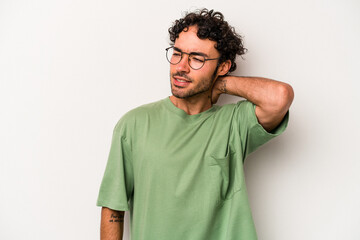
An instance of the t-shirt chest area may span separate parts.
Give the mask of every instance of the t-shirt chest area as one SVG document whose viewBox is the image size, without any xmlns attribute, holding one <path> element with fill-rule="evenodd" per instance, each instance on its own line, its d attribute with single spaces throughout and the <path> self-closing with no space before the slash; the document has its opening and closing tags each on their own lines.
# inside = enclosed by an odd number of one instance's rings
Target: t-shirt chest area
<svg viewBox="0 0 360 240">
<path fill-rule="evenodd" d="M 162 199 L 200 199 L 204 202 L 209 201 L 205 199 L 213 199 L 211 203 L 206 203 L 206 208 L 210 207 L 219 202 L 221 198 L 226 198 L 229 192 L 235 192 L 233 185 L 234 183 L 234 172 L 229 169 L 234 166 L 230 163 L 231 124 L 231 121 L 220 121 L 215 118 L 209 118 L 202 121 L 191 122 L 176 120 L 170 121 L 156 122 L 156 124 L 150 124 L 143 129 L 141 135 L 138 133 L 137 141 L 133 150 L 133 161 L 135 180 L 135 190 L 138 197 L 143 195 L 142 189 L 147 192 L 149 188 L 154 196 L 161 196 Z M 240 188 L 236 186 L 236 191 Z"/>
<path fill-rule="evenodd" d="M 167 121 L 152 123 L 147 126 L 137 138 L 135 146 L 134 157 L 135 164 L 139 164 L 141 168 L 151 165 L 151 168 L 157 167 L 162 168 L 172 168 L 179 169 L 188 167 L 192 164 L 197 164 L 211 155 L 225 154 L 229 132 L 229 127 L 224 126 L 220 132 L 215 118 L 209 118 L 202 121 L 188 121 L 180 119 L 175 119 L 171 121 Z"/>
</svg>

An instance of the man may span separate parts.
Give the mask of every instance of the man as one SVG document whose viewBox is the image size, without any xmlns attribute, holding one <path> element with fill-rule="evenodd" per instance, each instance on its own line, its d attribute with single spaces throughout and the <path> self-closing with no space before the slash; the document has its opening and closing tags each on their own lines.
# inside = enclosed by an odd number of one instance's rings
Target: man
<svg viewBox="0 0 360 240">
<path fill-rule="evenodd" d="M 243 165 L 245 157 L 258 147 L 285 130 L 288 119 L 288 110 L 293 99 L 293 91 L 290 85 L 280 82 L 263 78 L 238 77 L 226 75 L 236 68 L 235 57 L 245 53 L 242 40 L 224 20 L 222 13 L 204 10 L 187 14 L 184 18 L 177 20 L 169 30 L 172 46 L 167 49 L 167 58 L 170 63 L 170 79 L 172 96 L 151 104 L 144 105 L 129 112 L 122 117 L 115 127 L 108 162 L 100 190 L 97 206 L 102 206 L 101 231 L 101 239 L 122 239 L 124 211 L 130 211 L 131 239 L 136 240 L 249 240 L 257 238 L 250 210 L 244 178 Z M 214 104 L 222 93 L 240 96 L 246 99 L 235 104 L 228 104 L 221 107 Z"/>
</svg>

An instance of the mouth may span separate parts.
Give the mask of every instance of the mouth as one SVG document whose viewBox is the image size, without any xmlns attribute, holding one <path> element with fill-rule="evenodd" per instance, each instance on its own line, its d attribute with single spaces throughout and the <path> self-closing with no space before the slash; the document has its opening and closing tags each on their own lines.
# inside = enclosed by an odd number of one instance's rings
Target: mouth
<svg viewBox="0 0 360 240">
<path fill-rule="evenodd" d="M 173 76 L 174 82 L 173 80 L 173 84 L 176 86 L 183 87 L 189 86 L 192 81 L 187 79 L 187 78 L 176 75 L 177 76 Z"/>
</svg>

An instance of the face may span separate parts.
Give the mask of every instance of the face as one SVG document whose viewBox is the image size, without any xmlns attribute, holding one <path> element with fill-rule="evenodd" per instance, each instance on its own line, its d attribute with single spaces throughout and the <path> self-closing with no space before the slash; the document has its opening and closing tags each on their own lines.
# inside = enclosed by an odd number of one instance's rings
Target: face
<svg viewBox="0 0 360 240">
<path fill-rule="evenodd" d="M 170 64 L 170 77 L 172 94 L 176 97 L 184 99 L 202 95 L 209 96 L 213 82 L 217 79 L 217 66 L 218 60 L 214 60 L 206 61 L 203 67 L 197 70 L 191 68 L 188 63 L 188 55 L 183 53 L 183 58 L 178 64 L 174 65 Z M 194 52 L 205 54 L 206 58 L 217 58 L 221 55 L 219 53 L 215 48 L 215 42 L 208 39 L 201 39 L 197 37 L 197 27 L 191 25 L 186 32 L 181 32 L 175 42 L 174 47 L 181 50 L 183 52 L 189 53 Z"/>
</svg>

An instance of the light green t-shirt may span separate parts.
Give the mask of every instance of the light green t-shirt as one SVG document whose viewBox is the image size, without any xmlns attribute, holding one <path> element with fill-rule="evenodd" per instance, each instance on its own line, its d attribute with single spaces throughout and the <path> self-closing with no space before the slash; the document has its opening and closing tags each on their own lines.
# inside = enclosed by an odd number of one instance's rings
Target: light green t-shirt
<svg viewBox="0 0 360 240">
<path fill-rule="evenodd" d="M 98 197 L 97 205 L 120 211 L 130 211 L 131 240 L 248 240 L 257 239 L 245 185 L 243 168 L 244 158 L 258 147 L 285 130 L 288 120 L 288 113 L 277 128 L 271 133 L 266 132 L 258 122 L 255 113 L 255 105 L 248 101 L 241 101 L 236 104 L 228 104 L 221 107 L 214 105 L 208 110 L 195 115 L 188 115 L 182 110 L 174 106 L 169 97 L 157 102 L 141 106 L 125 114 L 115 126 L 107 165 Z"/>
</svg>

